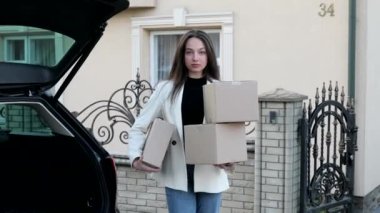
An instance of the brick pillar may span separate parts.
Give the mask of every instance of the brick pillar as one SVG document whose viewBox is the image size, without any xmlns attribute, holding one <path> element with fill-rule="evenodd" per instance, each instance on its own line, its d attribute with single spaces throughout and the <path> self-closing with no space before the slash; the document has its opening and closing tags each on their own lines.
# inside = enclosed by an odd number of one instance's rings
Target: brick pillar
<svg viewBox="0 0 380 213">
<path fill-rule="evenodd" d="M 258 131 L 258 139 L 255 144 L 255 157 L 256 161 L 255 166 L 255 188 L 254 213 L 292 213 L 299 212 L 300 182 L 300 164 L 301 148 L 298 133 L 298 122 L 302 115 L 302 101 L 308 97 L 281 89 L 276 89 L 275 91 L 263 94 L 259 96 L 261 122 L 257 125 Z"/>
</svg>

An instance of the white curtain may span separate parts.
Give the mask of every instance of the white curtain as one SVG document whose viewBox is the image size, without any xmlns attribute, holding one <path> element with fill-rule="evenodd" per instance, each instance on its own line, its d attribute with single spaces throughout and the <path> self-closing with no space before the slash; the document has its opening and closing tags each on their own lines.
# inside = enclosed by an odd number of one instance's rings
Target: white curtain
<svg viewBox="0 0 380 213">
<path fill-rule="evenodd" d="M 157 74 L 157 81 L 159 81 L 167 78 L 169 74 L 174 56 L 177 44 L 181 35 L 156 35 L 155 38 L 155 70 Z"/>
<path fill-rule="evenodd" d="M 55 64 L 55 46 L 54 39 L 48 38 L 44 39 L 31 39 L 30 44 L 30 63 L 35 64 L 50 66 L 54 66 Z"/>
</svg>

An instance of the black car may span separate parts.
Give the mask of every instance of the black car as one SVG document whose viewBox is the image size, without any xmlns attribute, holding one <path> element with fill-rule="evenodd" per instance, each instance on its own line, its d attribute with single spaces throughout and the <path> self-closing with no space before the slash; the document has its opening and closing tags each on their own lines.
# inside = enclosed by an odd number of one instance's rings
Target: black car
<svg viewBox="0 0 380 213">
<path fill-rule="evenodd" d="M 126 0 L 9 0 L 0 3 L 0 213 L 33 212 L 116 212 L 116 170 L 114 162 L 109 153 L 100 146 L 96 140 L 76 118 L 59 102 L 59 98 L 103 34 L 108 19 L 127 8 L 129 4 Z"/>
</svg>

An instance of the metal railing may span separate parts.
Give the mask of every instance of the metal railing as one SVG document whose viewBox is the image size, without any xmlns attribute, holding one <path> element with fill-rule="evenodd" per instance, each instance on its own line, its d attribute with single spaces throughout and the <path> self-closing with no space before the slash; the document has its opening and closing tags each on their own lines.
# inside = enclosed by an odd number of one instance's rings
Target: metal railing
<svg viewBox="0 0 380 213">
<path fill-rule="evenodd" d="M 108 100 L 100 100 L 92 103 L 79 112 L 72 112 L 77 118 L 95 137 L 99 142 L 102 145 L 110 144 L 118 135 L 118 139 L 124 144 L 128 144 L 127 140 L 129 137 L 128 130 L 133 124 L 136 118 L 145 104 L 146 104 L 154 90 L 151 84 L 145 80 L 141 80 L 139 72 L 137 72 L 136 79 L 128 81 L 124 87 L 116 90 L 111 95 Z M 253 150 L 254 142 L 255 127 L 255 123 L 247 122 L 246 127 L 247 143 L 249 150 Z M 122 127 L 117 128 L 115 127 L 122 125 Z"/>
<path fill-rule="evenodd" d="M 344 89 L 340 94 L 337 82 L 334 90 L 331 81 L 328 90 L 323 83 L 322 92 L 322 99 L 320 102 L 320 94 L 317 87 L 317 92 L 315 98 L 315 105 L 314 110 L 311 98 L 307 107 L 305 103 L 303 112 L 301 138 L 302 138 L 301 181 L 301 212 L 352 212 L 354 173 L 354 156 L 357 149 L 357 142 L 356 140 L 357 128 L 355 120 L 354 104 L 352 99 L 347 99 L 347 107 L 345 107 L 345 99 Z"/>
<path fill-rule="evenodd" d="M 78 113 L 75 114 L 77 118 L 84 126 L 88 127 L 89 131 L 96 137 L 101 145 L 110 144 L 114 139 L 118 132 L 118 137 L 121 142 L 127 145 L 128 133 L 127 129 L 131 127 L 135 121 L 135 117 L 139 115 L 141 109 L 148 100 L 154 89 L 148 81 L 139 79 L 141 74 L 137 73 L 136 80 L 129 80 L 124 87 L 116 90 L 111 95 L 108 100 L 100 100 L 90 104 Z M 120 124 L 126 126 L 123 130 L 117 132 L 116 126 Z"/>
</svg>

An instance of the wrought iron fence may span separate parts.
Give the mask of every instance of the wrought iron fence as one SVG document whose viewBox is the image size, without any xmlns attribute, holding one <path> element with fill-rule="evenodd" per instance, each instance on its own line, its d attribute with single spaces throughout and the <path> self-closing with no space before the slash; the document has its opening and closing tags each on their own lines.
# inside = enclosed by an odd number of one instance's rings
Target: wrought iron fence
<svg viewBox="0 0 380 213">
<path fill-rule="evenodd" d="M 99 142 L 102 145 L 110 144 L 113 140 L 118 140 L 124 144 L 128 144 L 127 140 L 129 137 L 128 130 L 133 124 L 136 118 L 145 104 L 146 104 L 154 90 L 151 84 L 146 80 L 141 80 L 138 72 L 135 80 L 128 81 L 124 87 L 116 90 L 111 95 L 108 100 L 100 100 L 90 104 L 79 112 L 72 112 L 77 118 L 95 137 Z M 255 129 L 255 124 L 247 121 L 246 126 L 247 143 L 250 148 L 253 149 Z M 123 127 L 116 128 L 116 126 L 121 126 Z"/>
<path fill-rule="evenodd" d="M 118 133 L 118 138 L 122 143 L 127 144 L 128 134 L 127 129 L 131 127 L 135 121 L 135 117 L 139 115 L 141 109 L 148 100 L 154 89 L 148 81 L 139 79 L 141 74 L 137 73 L 136 80 L 129 80 L 124 87 L 116 90 L 111 95 L 108 100 L 99 100 L 89 105 L 78 113 L 74 113 L 80 122 L 89 129 L 94 136 L 98 139 L 99 143 L 103 145 L 111 143 L 114 139 L 117 132 L 115 127 L 119 124 L 124 124 L 125 128 Z"/>
<path fill-rule="evenodd" d="M 354 167 L 355 151 L 357 151 L 356 135 L 357 131 L 353 100 L 349 98 L 345 104 L 346 99 L 343 87 L 340 95 L 337 82 L 334 91 L 331 82 L 328 88 L 323 84 L 321 97 L 317 87 L 314 110 L 312 100 L 309 100 L 308 107 L 304 106 L 304 112 L 302 120 L 302 149 L 301 172 L 302 176 L 301 181 L 301 212 L 342 212 L 340 213 L 352 212 L 354 175 Z"/>
</svg>

